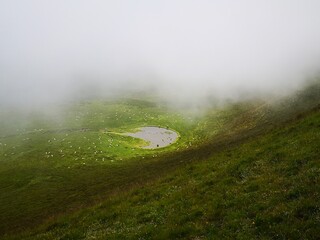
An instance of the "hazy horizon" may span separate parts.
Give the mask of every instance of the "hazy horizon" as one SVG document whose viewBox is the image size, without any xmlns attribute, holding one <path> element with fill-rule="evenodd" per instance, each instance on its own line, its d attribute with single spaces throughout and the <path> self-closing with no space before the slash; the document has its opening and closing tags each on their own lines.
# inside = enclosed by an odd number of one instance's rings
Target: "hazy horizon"
<svg viewBox="0 0 320 240">
<path fill-rule="evenodd" d="M 32 0 L 28 1 L 2 0 L 0 6 L 0 98 L 2 105 L 15 106 L 33 106 L 70 100 L 82 94 L 93 94 L 101 95 L 129 90 L 151 90 L 172 102 L 182 102 L 201 101 L 210 95 L 218 99 L 237 98 L 241 96 L 286 93 L 302 85 L 306 80 L 315 76 L 320 72 L 320 13 L 320 2 L 315 0 L 303 1 L 286 0 L 278 1 L 245 0 L 237 1 L 135 1 L 94 1 L 74 0 L 64 1 Z"/>
</svg>

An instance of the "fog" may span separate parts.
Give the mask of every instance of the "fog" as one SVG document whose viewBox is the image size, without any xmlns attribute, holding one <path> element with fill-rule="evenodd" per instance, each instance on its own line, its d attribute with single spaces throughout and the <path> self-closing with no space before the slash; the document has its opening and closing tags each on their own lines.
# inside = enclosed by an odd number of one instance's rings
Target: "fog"
<svg viewBox="0 0 320 240">
<path fill-rule="evenodd" d="M 257 0 L 217 0 L 213 1 L 169 0 L 156 1 L 138 0 L 134 1 L 124 0 L 115 1 L 97 0 L 27 0 L 0 0 L 0 99 L 2 106 L 39 106 L 47 104 L 72 100 L 81 96 L 101 96 L 124 91 L 148 91 L 172 102 L 201 102 L 209 96 L 219 99 L 237 99 L 243 96 L 253 95 L 283 94 L 299 88 L 306 80 L 318 75 L 320 68 L 320 0 L 271 0 L 267 1 Z"/>
</svg>

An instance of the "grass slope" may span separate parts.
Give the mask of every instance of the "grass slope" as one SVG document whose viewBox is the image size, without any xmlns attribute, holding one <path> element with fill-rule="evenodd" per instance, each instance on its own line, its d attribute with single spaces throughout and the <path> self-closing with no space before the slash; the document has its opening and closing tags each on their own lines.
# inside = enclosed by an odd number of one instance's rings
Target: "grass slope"
<svg viewBox="0 0 320 240">
<path fill-rule="evenodd" d="M 266 134 L 260 135 L 250 139 L 239 145 L 223 149 L 205 160 L 188 164 L 172 173 L 142 188 L 117 195 L 102 203 L 97 207 L 85 210 L 71 217 L 64 218 L 42 228 L 30 235 L 18 236 L 28 239 L 182 239 L 318 239 L 320 231 L 320 147 L 320 108 L 313 111 L 279 127 Z"/>
<path fill-rule="evenodd" d="M 134 239 L 207 238 L 314 238 L 319 231 L 317 227 L 319 219 L 318 199 L 319 121 L 320 83 L 317 83 L 274 106 L 260 101 L 253 101 L 231 104 L 220 109 L 210 109 L 206 115 L 193 119 L 166 108 L 149 100 L 127 99 L 119 101 L 95 101 L 72 105 L 65 108 L 63 122 L 35 115 L 29 125 L 20 125 L 19 121 L 6 121 L 1 130 L 0 145 L 0 235 L 5 239 L 37 238 L 42 239 L 109 239 L 130 238 Z M 153 150 L 143 150 L 137 147 L 144 142 L 111 133 L 122 132 L 148 125 L 155 125 L 172 128 L 180 133 L 180 140 L 168 148 Z M 81 211 L 71 218 L 69 214 L 96 204 L 101 206 Z M 287 193 L 298 196 L 285 197 Z"/>
<path fill-rule="evenodd" d="M 164 161 L 164 154 L 174 151 L 183 151 L 190 148 L 195 147 L 207 138 L 221 130 L 233 109 L 228 110 L 229 115 L 224 110 L 213 119 L 192 119 L 148 100 L 125 99 L 114 101 L 95 101 L 66 106 L 60 114 L 64 119 L 45 118 L 41 115 L 33 114 L 27 125 L 17 117 L 1 118 L 2 124 L 0 142 L 0 234 L 19 231 L 32 227 L 56 217 L 99 202 L 107 196 L 154 178 L 177 166 L 176 163 Z M 114 132 L 125 132 L 139 127 L 153 125 L 172 128 L 180 133 L 179 141 L 166 148 L 153 150 L 141 149 L 137 146 L 145 144 L 139 140 L 113 133 Z M 209 135 L 205 126 L 209 124 L 215 125 L 215 131 Z"/>
</svg>

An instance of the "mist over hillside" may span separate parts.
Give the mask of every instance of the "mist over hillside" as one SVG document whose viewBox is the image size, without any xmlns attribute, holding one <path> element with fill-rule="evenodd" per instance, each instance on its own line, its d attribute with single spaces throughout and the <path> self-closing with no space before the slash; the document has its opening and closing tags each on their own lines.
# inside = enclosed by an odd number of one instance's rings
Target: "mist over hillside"
<svg viewBox="0 0 320 240">
<path fill-rule="evenodd" d="M 63 102 L 83 97 L 102 96 L 129 91 L 147 91 L 151 94 L 159 93 L 162 98 L 174 103 L 204 102 L 210 95 L 217 99 L 237 99 L 254 95 L 260 96 L 266 94 L 285 94 L 300 87 L 306 79 L 312 78 L 319 73 L 320 59 L 320 13 L 320 2 L 315 0 L 304 2 L 295 0 L 269 1 L 254 0 L 228 1 L 145 1 L 107 1 L 97 0 L 91 1 L 77 0 L 65 1 L 61 0 L 55 1 L 42 0 L 20 1 L 2 0 L 0 5 L 0 101 L 3 106 L 21 106 L 26 107 L 45 106 L 50 103 Z"/>
<path fill-rule="evenodd" d="M 214 0 L 164 0 L 160 1 L 136 0 L 54 0 L 0 0 L 0 239 L 10 240 L 21 239 L 268 239 L 319 239 L 320 227 L 320 130 L 320 0 Z"/>
</svg>

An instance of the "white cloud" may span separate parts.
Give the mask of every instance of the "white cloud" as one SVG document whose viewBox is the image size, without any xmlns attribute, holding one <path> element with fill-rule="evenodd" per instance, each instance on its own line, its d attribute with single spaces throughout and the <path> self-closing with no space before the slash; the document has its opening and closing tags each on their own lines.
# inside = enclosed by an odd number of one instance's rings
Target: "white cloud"
<svg viewBox="0 0 320 240">
<path fill-rule="evenodd" d="M 20 1 L 16 0 L 1 0 L 0 5 L 0 102 L 12 102 L 29 103 L 52 101 L 67 97 L 85 83 L 98 86 L 125 88 L 127 81 L 140 87 L 154 85 L 164 91 L 177 91 L 176 95 L 181 99 L 199 99 L 208 94 L 214 94 L 221 97 L 234 95 L 240 89 L 246 91 L 278 91 L 298 84 L 319 71 L 320 55 L 320 13 L 320 2 L 316 0 L 301 1 L 295 0 L 278 0 L 200 1 L 183 0 L 169 1 L 130 1 L 126 0 L 114 1 L 56 0 L 57 1 L 41 0 Z"/>
</svg>

